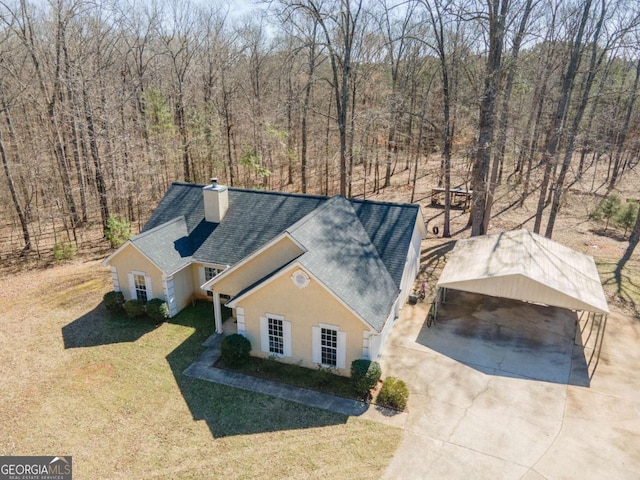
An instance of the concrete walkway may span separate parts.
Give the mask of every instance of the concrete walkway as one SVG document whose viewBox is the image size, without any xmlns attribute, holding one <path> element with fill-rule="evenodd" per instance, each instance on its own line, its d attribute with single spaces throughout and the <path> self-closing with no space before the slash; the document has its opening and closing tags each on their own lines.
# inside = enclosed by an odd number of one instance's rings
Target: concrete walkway
<svg viewBox="0 0 640 480">
<path fill-rule="evenodd" d="M 270 396 L 284 400 L 298 403 L 348 416 L 357 416 L 395 426 L 401 426 L 406 421 L 407 415 L 371 406 L 363 402 L 296 387 L 288 385 L 213 367 L 214 363 L 219 359 L 222 335 L 212 334 L 203 344 L 207 349 L 183 373 L 188 376 Z"/>
</svg>

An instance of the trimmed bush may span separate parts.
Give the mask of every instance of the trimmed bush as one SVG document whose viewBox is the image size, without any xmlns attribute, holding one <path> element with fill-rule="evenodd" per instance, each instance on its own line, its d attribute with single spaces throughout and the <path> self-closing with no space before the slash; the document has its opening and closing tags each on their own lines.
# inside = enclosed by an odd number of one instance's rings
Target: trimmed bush
<svg viewBox="0 0 640 480">
<path fill-rule="evenodd" d="M 167 303 L 163 299 L 155 298 L 147 302 L 146 307 L 146 312 L 149 317 L 154 320 L 158 322 L 163 322 L 169 318 L 169 309 Z"/>
<path fill-rule="evenodd" d="M 408 389 L 404 381 L 393 377 L 389 377 L 384 381 L 376 401 L 376 404 L 392 408 L 400 411 L 404 411 L 406 407 L 409 395 Z"/>
<path fill-rule="evenodd" d="M 233 368 L 240 367 L 246 365 L 250 358 L 251 344 L 247 338 L 238 334 L 233 334 L 223 338 L 221 345 L 221 358 L 226 365 Z"/>
<path fill-rule="evenodd" d="M 144 316 L 146 314 L 145 305 L 145 301 L 137 299 L 132 299 L 124 302 L 124 309 L 127 314 L 130 318 L 136 318 Z"/>
<path fill-rule="evenodd" d="M 356 394 L 362 397 L 367 397 L 370 390 L 376 386 L 381 376 L 381 369 L 378 362 L 363 359 L 353 360 L 351 367 L 351 378 Z"/>
<path fill-rule="evenodd" d="M 115 312 L 121 312 L 124 310 L 124 306 L 125 300 L 122 292 L 116 291 L 112 291 L 106 293 L 103 298 L 104 303 L 106 308 L 110 311 Z"/>
</svg>

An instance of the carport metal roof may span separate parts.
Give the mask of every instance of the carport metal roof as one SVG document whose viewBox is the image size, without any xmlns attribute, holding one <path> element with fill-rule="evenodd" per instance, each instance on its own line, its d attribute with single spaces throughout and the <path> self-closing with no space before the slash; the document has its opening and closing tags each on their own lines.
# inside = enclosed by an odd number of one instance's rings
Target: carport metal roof
<svg viewBox="0 0 640 480">
<path fill-rule="evenodd" d="M 438 282 L 437 286 L 452 289 L 543 304 L 571 309 L 606 314 L 610 313 L 593 258 L 526 230 L 508 232 L 459 240 L 446 264 Z"/>
</svg>

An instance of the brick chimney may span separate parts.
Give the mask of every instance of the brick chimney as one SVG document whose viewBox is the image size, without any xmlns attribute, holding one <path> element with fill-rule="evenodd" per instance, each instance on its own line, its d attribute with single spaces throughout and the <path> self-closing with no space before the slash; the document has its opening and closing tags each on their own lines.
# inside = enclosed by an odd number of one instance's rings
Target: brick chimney
<svg viewBox="0 0 640 480">
<path fill-rule="evenodd" d="M 206 222 L 220 223 L 224 217 L 228 209 L 229 202 L 228 197 L 228 187 L 218 184 L 218 178 L 214 176 L 211 180 L 211 184 L 203 187 L 203 194 L 205 217 Z"/>
</svg>

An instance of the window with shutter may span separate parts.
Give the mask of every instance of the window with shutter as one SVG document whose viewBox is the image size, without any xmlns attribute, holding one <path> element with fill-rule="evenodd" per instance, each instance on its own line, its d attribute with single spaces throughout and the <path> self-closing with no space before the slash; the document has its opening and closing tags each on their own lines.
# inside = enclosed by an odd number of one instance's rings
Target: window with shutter
<svg viewBox="0 0 640 480">
<path fill-rule="evenodd" d="M 148 299 L 146 279 L 144 275 L 134 274 L 133 277 L 134 281 L 134 285 L 136 297 L 138 299 L 146 302 Z"/>
</svg>

